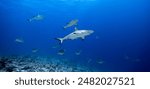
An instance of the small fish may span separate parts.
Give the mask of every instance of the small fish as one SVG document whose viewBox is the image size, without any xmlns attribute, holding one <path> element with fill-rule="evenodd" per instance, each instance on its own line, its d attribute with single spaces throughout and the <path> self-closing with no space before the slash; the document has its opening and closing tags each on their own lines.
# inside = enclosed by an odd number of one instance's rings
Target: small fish
<svg viewBox="0 0 150 89">
<path fill-rule="evenodd" d="M 77 25 L 78 21 L 78 19 L 74 19 L 76 20 L 71 20 L 65 27 L 64 25 L 64 29 L 65 29 L 72 26 Z"/>
<path fill-rule="evenodd" d="M 66 50 L 62 49 L 60 50 L 59 50 L 57 54 L 60 55 L 64 55 L 65 51 Z"/>
<path fill-rule="evenodd" d="M 32 49 L 33 54 L 34 53 L 38 52 L 38 49 L 34 48 L 35 49 Z"/>
<path fill-rule="evenodd" d="M 20 43 L 24 43 L 24 40 L 20 38 L 17 38 L 16 37 L 15 42 Z"/>
<path fill-rule="evenodd" d="M 103 64 L 105 62 L 103 61 L 99 61 L 98 64 Z"/>
<path fill-rule="evenodd" d="M 99 64 L 103 64 L 104 63 L 103 59 L 99 59 L 97 63 Z"/>
<path fill-rule="evenodd" d="M 79 50 L 75 52 L 76 55 L 80 55 L 82 51 L 80 50 Z"/>
<path fill-rule="evenodd" d="M 42 20 L 44 19 L 44 16 L 39 14 L 35 16 L 34 16 L 30 19 L 28 19 L 29 22 Z"/>
<path fill-rule="evenodd" d="M 61 44 L 62 44 L 64 40 L 74 40 L 80 38 L 83 40 L 85 39 L 85 37 L 95 32 L 92 30 L 78 30 L 75 26 L 75 31 L 62 38 L 56 38 L 56 40 L 59 40 Z"/>
</svg>

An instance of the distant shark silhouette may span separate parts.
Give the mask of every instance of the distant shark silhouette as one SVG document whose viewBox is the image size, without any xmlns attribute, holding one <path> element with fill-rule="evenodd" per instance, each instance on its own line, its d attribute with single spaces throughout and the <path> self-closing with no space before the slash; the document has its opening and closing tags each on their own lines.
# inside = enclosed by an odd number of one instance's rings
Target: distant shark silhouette
<svg viewBox="0 0 150 89">
<path fill-rule="evenodd" d="M 64 29 L 65 29 L 74 25 L 77 25 L 78 19 L 74 19 L 76 20 L 71 20 L 65 27 L 64 25 Z"/>
<path fill-rule="evenodd" d="M 35 16 L 34 16 L 30 19 L 28 19 L 29 22 L 42 20 L 44 19 L 44 16 L 39 14 Z"/>
</svg>

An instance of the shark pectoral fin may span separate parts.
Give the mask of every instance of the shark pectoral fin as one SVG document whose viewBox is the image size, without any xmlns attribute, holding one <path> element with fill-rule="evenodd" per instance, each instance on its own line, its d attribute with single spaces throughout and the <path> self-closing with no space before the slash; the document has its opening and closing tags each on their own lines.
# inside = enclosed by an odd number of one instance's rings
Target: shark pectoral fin
<svg viewBox="0 0 150 89">
<path fill-rule="evenodd" d="M 78 29 L 77 27 L 74 28 L 76 32 Z"/>
<path fill-rule="evenodd" d="M 83 40 L 86 38 L 84 36 L 80 38 Z"/>
</svg>

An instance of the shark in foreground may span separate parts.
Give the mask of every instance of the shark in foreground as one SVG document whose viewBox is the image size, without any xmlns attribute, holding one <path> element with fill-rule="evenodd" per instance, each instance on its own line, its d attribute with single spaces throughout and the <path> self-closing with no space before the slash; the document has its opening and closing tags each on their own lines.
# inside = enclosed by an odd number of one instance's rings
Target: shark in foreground
<svg viewBox="0 0 150 89">
<path fill-rule="evenodd" d="M 59 40 L 61 44 L 62 44 L 64 40 L 74 40 L 79 38 L 84 39 L 85 39 L 86 36 L 90 35 L 95 31 L 91 30 L 78 30 L 75 26 L 75 31 L 62 38 L 57 38 L 55 39 Z"/>
<path fill-rule="evenodd" d="M 64 25 L 64 29 L 65 29 L 72 26 L 77 25 L 77 24 L 79 20 L 77 19 L 73 20 L 71 20 L 65 27 Z"/>
<path fill-rule="evenodd" d="M 44 16 L 39 14 L 38 15 L 31 17 L 33 18 L 28 19 L 29 22 L 42 20 L 44 19 Z"/>
</svg>

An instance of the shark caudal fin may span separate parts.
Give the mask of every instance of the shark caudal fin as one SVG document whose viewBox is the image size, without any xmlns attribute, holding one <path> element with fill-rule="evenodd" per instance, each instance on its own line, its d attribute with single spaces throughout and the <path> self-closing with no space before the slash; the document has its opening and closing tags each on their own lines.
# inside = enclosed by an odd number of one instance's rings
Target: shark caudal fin
<svg viewBox="0 0 150 89">
<path fill-rule="evenodd" d="M 27 19 L 28 22 L 32 22 L 34 20 L 32 19 Z"/>
<path fill-rule="evenodd" d="M 64 43 L 63 42 L 63 38 L 54 38 L 59 41 L 60 41 L 60 44 Z"/>
</svg>

